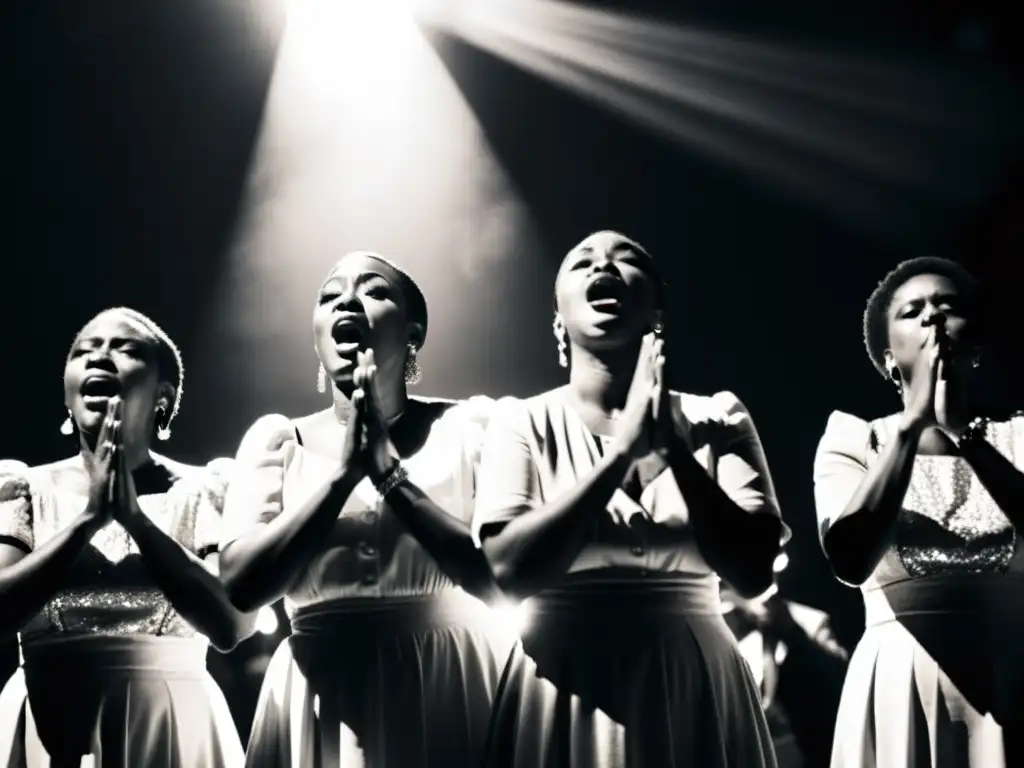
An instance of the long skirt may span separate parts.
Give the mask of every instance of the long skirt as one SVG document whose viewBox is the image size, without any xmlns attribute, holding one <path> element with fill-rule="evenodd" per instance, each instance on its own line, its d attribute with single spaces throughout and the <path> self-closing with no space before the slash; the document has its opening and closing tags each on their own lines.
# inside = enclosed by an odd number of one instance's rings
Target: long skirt
<svg viewBox="0 0 1024 768">
<path fill-rule="evenodd" d="M 487 628 L 487 607 L 467 595 L 455 592 L 422 597 L 341 599 L 296 612 L 292 620 L 292 636 L 281 644 L 270 663 L 259 699 L 247 755 L 247 765 L 258 768 L 472 768 L 480 763 L 499 672 L 493 635 Z"/>
<path fill-rule="evenodd" d="M 22 648 L 24 662 L 0 693 L 0 767 L 12 768 L 240 768 L 244 760 L 241 743 L 223 695 L 205 669 L 207 645 L 206 640 L 145 636 L 85 636 L 28 642 Z"/>
<path fill-rule="evenodd" d="M 911 579 L 864 592 L 867 628 L 850 661 L 838 714 L 831 768 L 1016 768 L 1024 765 L 1024 575 L 975 574 L 936 576 Z"/>
<path fill-rule="evenodd" d="M 721 614 L 715 579 L 700 583 L 668 583 L 603 586 L 577 585 L 547 592 L 529 601 L 530 613 L 521 641 L 506 667 L 496 703 L 485 763 L 491 768 L 776 768 L 771 739 L 754 680 Z"/>
</svg>

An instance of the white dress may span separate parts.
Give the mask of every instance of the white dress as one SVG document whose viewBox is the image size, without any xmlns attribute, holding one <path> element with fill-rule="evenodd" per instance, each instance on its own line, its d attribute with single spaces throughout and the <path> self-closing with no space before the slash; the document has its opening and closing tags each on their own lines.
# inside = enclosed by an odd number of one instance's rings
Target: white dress
<svg viewBox="0 0 1024 768">
<path fill-rule="evenodd" d="M 501 638 L 495 634 L 486 605 L 456 587 L 381 500 L 368 479 L 358 485 L 340 512 L 329 541 L 289 588 L 284 602 L 293 630 L 271 660 L 262 689 L 247 752 L 247 764 L 256 768 L 442 768 L 472 766 L 480 761 L 499 672 Z M 226 543 L 298 506 L 336 469 L 330 461 L 305 449 L 293 425 L 280 416 L 280 435 L 262 455 L 237 456 L 242 469 L 228 496 Z M 439 412 L 420 451 L 403 461 L 411 480 L 438 505 L 469 524 L 475 492 L 475 466 L 491 402 L 484 397 L 453 404 L 432 401 Z"/>
<path fill-rule="evenodd" d="M 486 766 L 523 768 L 775 768 L 775 758 L 757 687 L 722 614 L 718 577 L 705 563 L 693 538 L 687 507 L 671 471 L 665 470 L 644 488 L 637 501 L 618 490 L 595 522 L 593 535 L 561 580 L 525 602 L 526 626 L 504 675 L 495 708 Z M 477 532 L 562 497 L 592 472 L 612 439 L 592 434 L 562 388 L 525 400 L 500 400 L 485 443 L 475 521 Z M 734 395 L 722 392 L 710 398 L 672 392 L 672 404 L 689 419 L 696 458 L 738 504 L 753 514 L 779 515 L 775 495 L 756 429 L 746 409 Z"/>
<path fill-rule="evenodd" d="M 207 641 L 177 613 L 151 579 L 135 544 L 118 522 L 111 522 L 93 537 L 62 586 L 20 633 L 21 666 L 0 693 L 0 765 L 4 768 L 38 768 L 93 765 L 100 768 L 238 768 L 243 762 L 242 746 L 223 695 L 206 670 Z M 17 461 L 0 462 L 0 535 L 17 540 L 30 549 L 41 546 L 81 514 L 88 500 L 65 489 L 60 481 L 70 462 L 30 468 Z M 178 480 L 166 493 L 140 496 L 139 503 L 146 515 L 162 530 L 201 558 L 218 547 L 227 462 L 221 459 Z"/>
<path fill-rule="evenodd" d="M 893 543 L 862 588 L 867 627 L 850 661 L 836 725 L 832 768 L 1016 768 L 1024 765 L 1024 553 L 1013 527 L 963 459 L 955 456 L 917 456 Z M 815 459 L 816 506 L 822 536 L 844 508 L 898 425 L 899 414 L 869 423 L 837 411 L 829 419 Z M 1024 418 L 988 424 L 986 439 L 1019 468 L 1024 467 Z"/>
</svg>

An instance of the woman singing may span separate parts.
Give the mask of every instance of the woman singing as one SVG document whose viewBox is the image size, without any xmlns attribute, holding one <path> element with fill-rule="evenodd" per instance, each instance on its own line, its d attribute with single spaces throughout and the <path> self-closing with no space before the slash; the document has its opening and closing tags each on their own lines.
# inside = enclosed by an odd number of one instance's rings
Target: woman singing
<svg viewBox="0 0 1024 768">
<path fill-rule="evenodd" d="M 654 260 L 640 245 L 618 233 L 604 232 L 590 236 L 568 253 L 557 276 L 555 331 L 570 384 L 525 400 L 503 399 L 492 418 L 481 460 L 475 524 L 500 586 L 510 595 L 526 600 L 528 624 L 504 675 L 495 708 L 486 765 L 520 768 L 759 768 L 776 765 L 758 691 L 720 610 L 719 575 L 744 595 L 758 595 L 772 584 L 772 566 L 785 533 L 755 424 L 741 402 L 728 391 L 708 397 L 670 392 L 665 385 L 660 313 L 664 296 Z"/>
<path fill-rule="evenodd" d="M 474 596 L 492 597 L 496 589 L 486 561 L 470 532 L 476 465 L 489 403 L 481 397 L 458 403 L 408 397 L 406 385 L 417 379 L 416 355 L 427 334 L 427 306 L 417 285 L 394 264 L 372 253 L 353 253 L 341 259 L 322 284 L 313 314 L 314 341 L 321 364 L 321 389 L 330 388 L 334 403 L 325 410 L 295 420 L 279 415 L 264 416 L 251 427 L 238 450 L 239 481 L 232 486 L 225 515 L 229 542 L 223 548 L 223 570 L 232 600 L 247 612 L 284 596 L 293 632 L 270 662 L 246 758 L 252 767 L 470 768 L 480 762 L 498 671 L 486 607 Z"/>
<path fill-rule="evenodd" d="M 974 278 L 956 263 L 936 258 L 918 258 L 901 264 L 874 290 L 864 315 L 864 340 L 873 366 L 896 386 L 904 405 L 901 412 L 868 422 L 837 411 L 830 417 L 815 460 L 816 501 L 823 547 L 839 580 L 862 589 L 868 626 L 851 660 L 839 711 L 832 761 L 833 768 L 1008 768 L 1024 765 L 1024 560 L 1018 540 L 1024 516 L 1024 419 L 987 414 L 975 393 L 974 372 L 982 362 L 978 296 Z"/>
<path fill-rule="evenodd" d="M 215 463 L 204 469 L 182 465 L 151 452 L 153 435 L 166 439 L 180 403 L 183 369 L 177 348 L 157 325 L 137 311 L 121 308 L 101 312 L 78 333 L 67 359 L 64 380 L 68 420 L 61 431 L 78 436 L 79 454 L 55 463 L 31 468 L 14 461 L 3 462 L 0 477 L 0 630 L 20 633 L 21 667 L 0 694 L 0 765 L 24 768 L 90 765 L 105 768 L 214 768 L 242 766 L 242 748 L 222 694 L 205 670 L 208 641 L 223 651 L 234 647 L 250 624 L 231 604 L 215 572 L 225 480 Z"/>
</svg>

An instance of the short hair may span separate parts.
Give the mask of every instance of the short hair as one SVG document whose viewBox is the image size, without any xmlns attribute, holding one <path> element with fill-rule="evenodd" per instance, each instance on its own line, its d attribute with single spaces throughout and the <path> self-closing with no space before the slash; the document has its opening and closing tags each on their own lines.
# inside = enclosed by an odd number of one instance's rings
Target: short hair
<svg viewBox="0 0 1024 768">
<path fill-rule="evenodd" d="M 912 278 L 922 275 L 938 275 L 951 280 L 976 310 L 978 281 L 963 265 L 945 258 L 928 256 L 915 258 L 901 262 L 885 276 L 870 295 L 863 316 L 863 341 L 872 364 L 884 378 L 890 377 L 885 362 L 885 351 L 889 345 L 887 316 L 895 293 Z"/>
<path fill-rule="evenodd" d="M 152 335 L 156 344 L 156 360 L 159 378 L 175 385 L 175 395 L 173 404 L 167 417 L 165 427 L 169 426 L 180 410 L 183 388 L 184 368 L 181 354 L 178 348 L 162 328 L 154 321 L 142 312 L 126 307 L 120 306 L 106 309 L 95 315 L 83 328 L 102 315 L 110 313 L 121 313 L 141 326 Z M 76 337 L 81 334 L 81 329 Z"/>
<path fill-rule="evenodd" d="M 577 246 L 596 235 L 604 233 L 612 233 L 618 236 L 635 251 L 649 259 L 649 267 L 643 270 L 654 281 L 656 309 L 663 310 L 668 290 L 668 286 L 653 256 L 648 249 L 636 240 L 620 232 L 612 230 L 599 230 L 589 234 L 574 245 L 566 255 L 574 250 Z M 557 279 L 552 294 L 552 307 L 554 312 L 558 313 L 557 296 Z"/>
<path fill-rule="evenodd" d="M 401 284 L 397 286 L 402 293 L 406 306 L 407 319 L 421 327 L 421 333 L 417 350 L 423 347 L 427 334 L 429 316 L 426 299 L 421 289 L 409 274 L 390 259 L 371 251 L 353 251 L 341 257 L 335 265 L 335 270 L 341 262 L 350 257 L 359 256 L 375 260 L 387 266 L 398 275 Z"/>
</svg>

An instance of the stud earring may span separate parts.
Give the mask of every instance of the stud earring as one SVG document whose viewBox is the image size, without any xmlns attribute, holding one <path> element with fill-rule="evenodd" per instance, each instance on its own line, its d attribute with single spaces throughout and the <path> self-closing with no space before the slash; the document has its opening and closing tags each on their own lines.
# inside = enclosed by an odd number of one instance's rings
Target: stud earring
<svg viewBox="0 0 1024 768">
<path fill-rule="evenodd" d="M 73 422 L 71 415 L 70 408 L 68 411 L 68 415 L 62 424 L 60 430 L 61 434 L 68 436 L 72 435 L 74 431 L 74 427 Z"/>
<path fill-rule="evenodd" d="M 408 351 L 404 366 L 404 380 L 407 385 L 415 385 L 419 383 L 422 377 L 422 371 L 417 359 L 418 352 L 417 348 L 413 343 L 408 343 Z"/>
<path fill-rule="evenodd" d="M 327 390 L 327 386 L 326 382 L 327 378 L 326 372 L 322 364 L 320 364 L 318 373 L 317 384 L 317 391 L 324 394 Z"/>
</svg>

